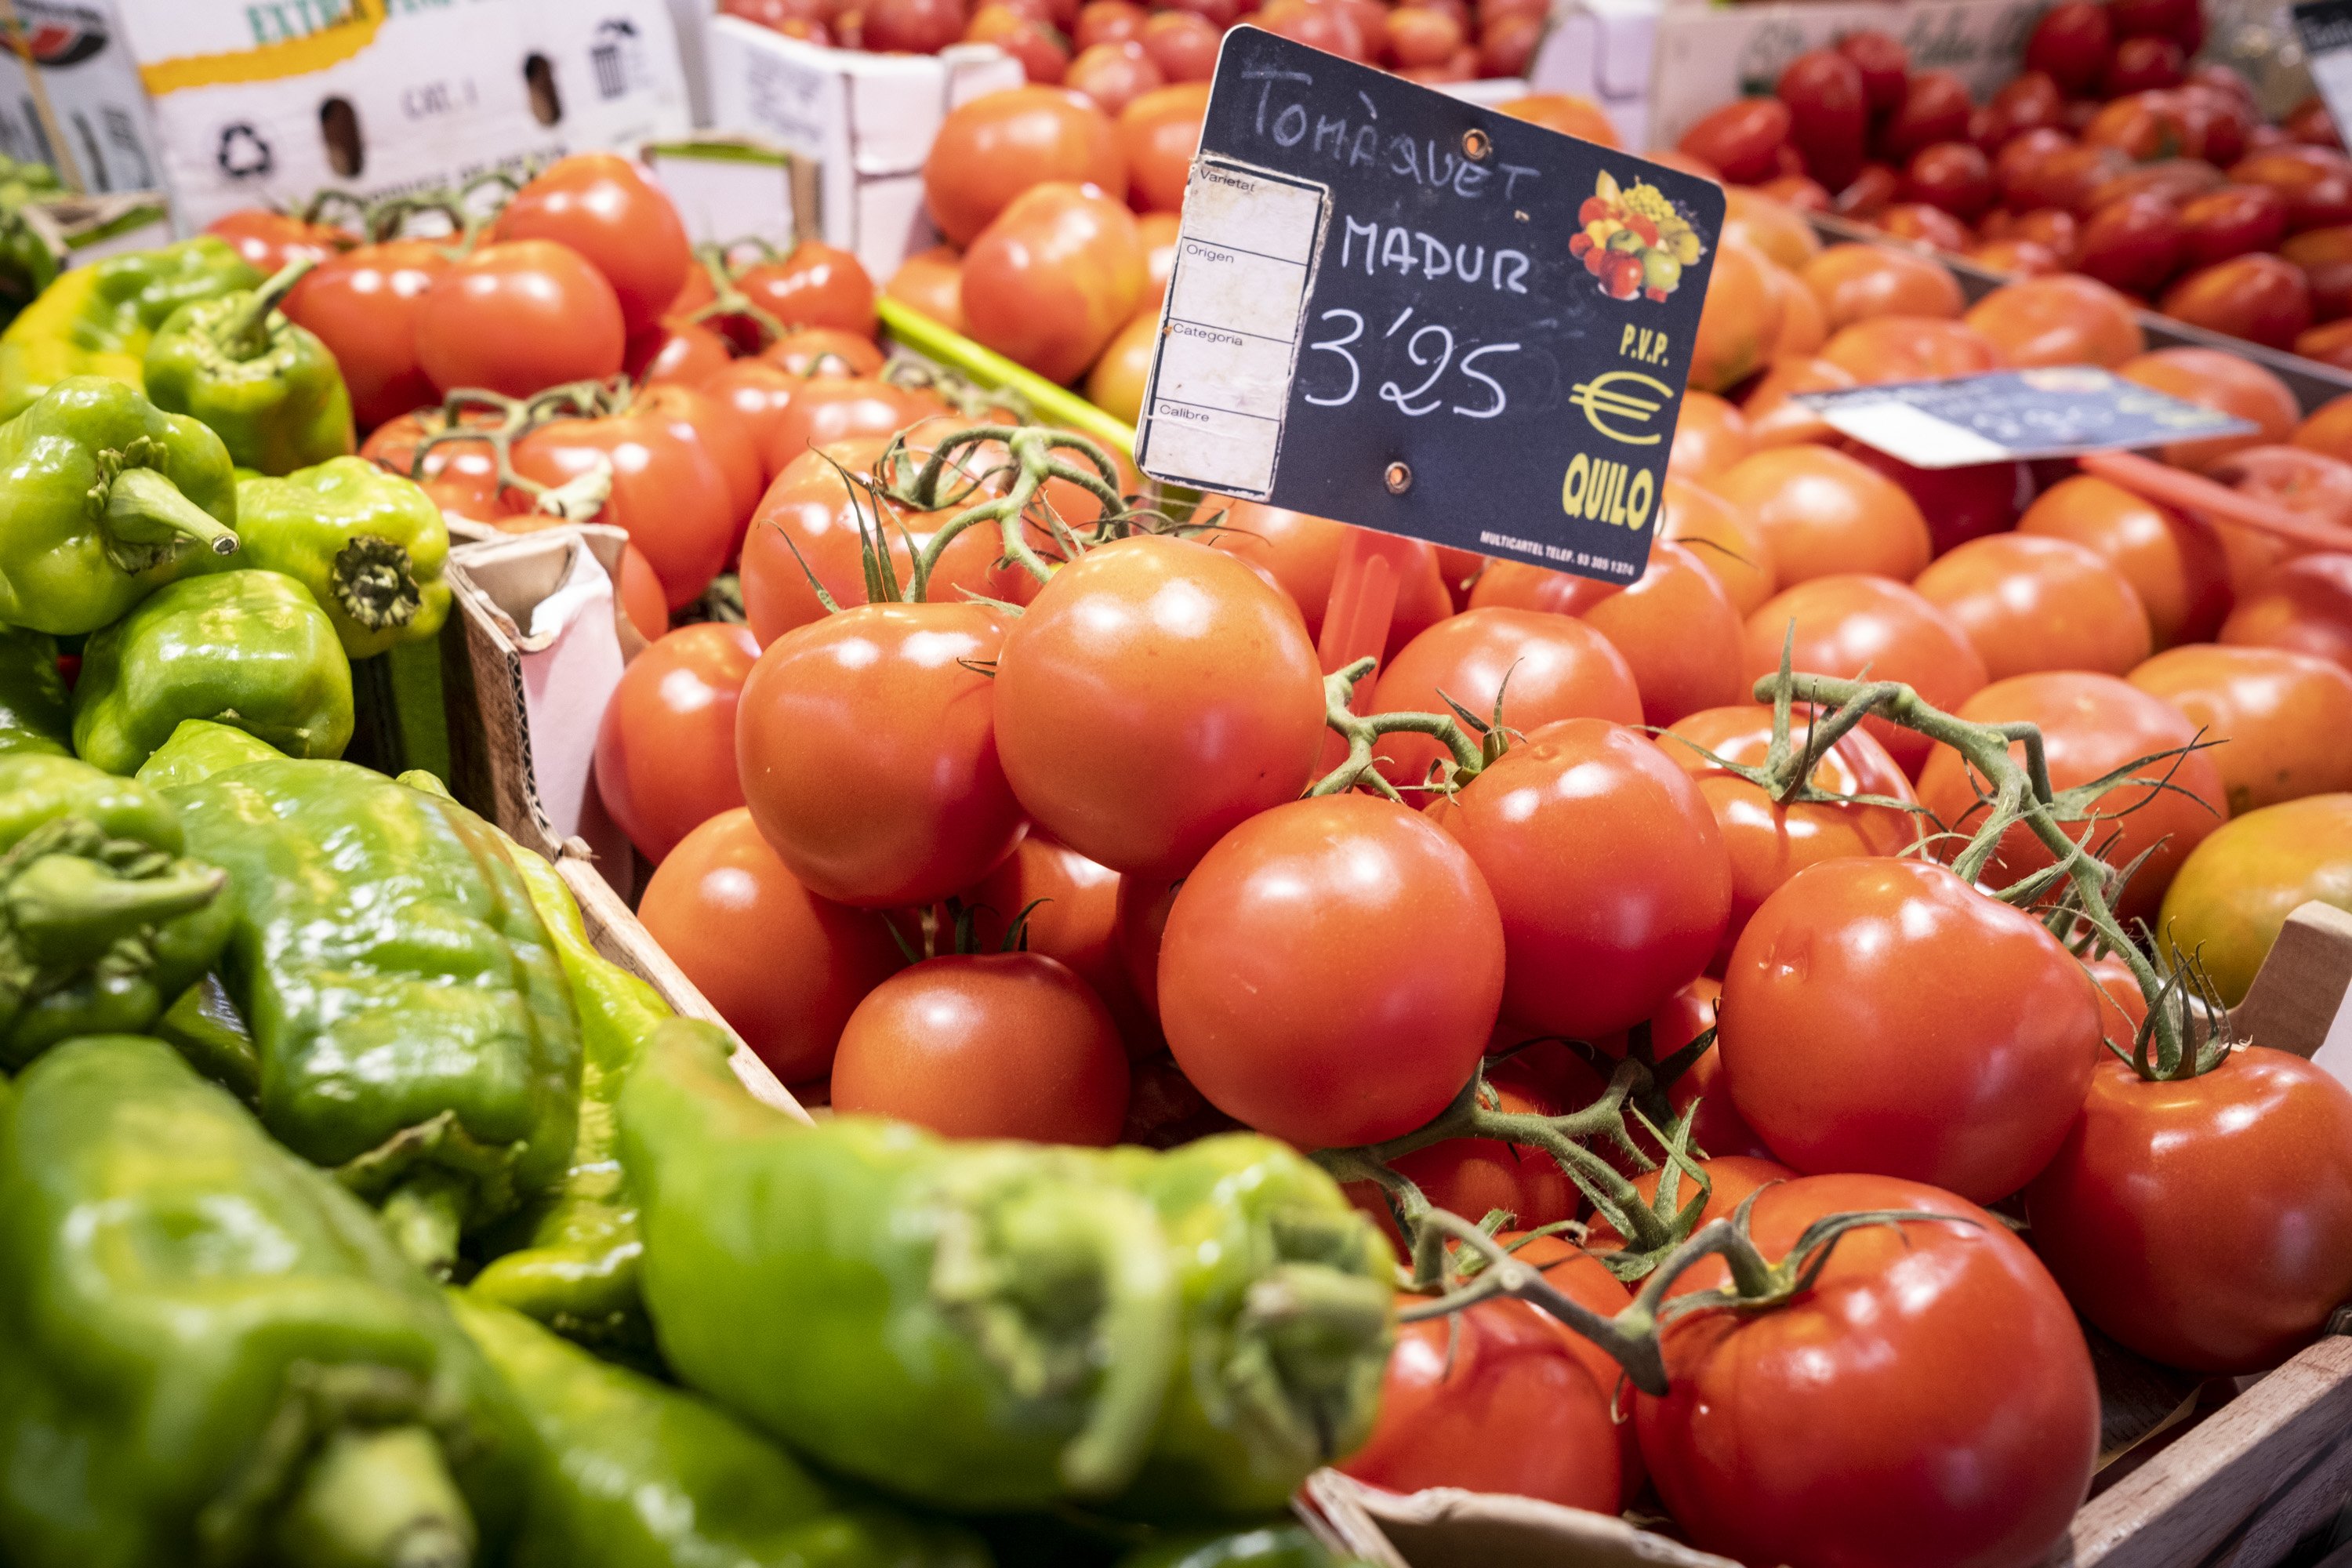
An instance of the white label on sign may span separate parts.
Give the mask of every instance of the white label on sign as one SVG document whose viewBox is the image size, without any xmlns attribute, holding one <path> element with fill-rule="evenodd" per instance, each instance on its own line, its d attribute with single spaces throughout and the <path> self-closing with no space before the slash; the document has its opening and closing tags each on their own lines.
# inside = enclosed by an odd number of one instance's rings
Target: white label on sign
<svg viewBox="0 0 2352 1568">
<path fill-rule="evenodd" d="M 1271 488 L 1298 354 L 1302 314 L 1328 202 L 1325 189 L 1203 158 L 1192 170 L 1162 322 L 1163 348 L 1152 398 L 1142 421 L 1137 456 L 1152 472 L 1206 489 L 1261 500 Z"/>
<path fill-rule="evenodd" d="M 2011 457 L 2009 450 L 1983 437 L 1911 405 L 1889 402 L 1847 404 L 1826 410 L 1823 419 L 1834 429 L 1880 451 L 1892 453 L 1916 466 L 1949 467 L 2004 461 Z"/>
</svg>

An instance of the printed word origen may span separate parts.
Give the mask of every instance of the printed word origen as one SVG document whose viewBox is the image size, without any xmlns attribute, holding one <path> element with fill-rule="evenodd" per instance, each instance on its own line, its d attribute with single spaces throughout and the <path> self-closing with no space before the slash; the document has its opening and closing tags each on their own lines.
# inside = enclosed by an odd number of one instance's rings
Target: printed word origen
<svg viewBox="0 0 2352 1568">
<path fill-rule="evenodd" d="M 1451 246 L 1433 236 L 1393 226 L 1387 226 L 1344 217 L 1341 269 L 1355 265 L 1354 244 L 1360 237 L 1364 242 L 1362 264 L 1368 276 L 1376 276 L 1380 269 L 1390 268 L 1408 277 L 1417 272 L 1432 280 L 1454 276 L 1474 286 L 1486 279 L 1494 289 L 1524 295 L 1528 292 L 1525 280 L 1530 267 L 1528 256 L 1516 249 L 1496 249 L 1489 269 L 1486 247 L 1460 244 Z"/>
</svg>

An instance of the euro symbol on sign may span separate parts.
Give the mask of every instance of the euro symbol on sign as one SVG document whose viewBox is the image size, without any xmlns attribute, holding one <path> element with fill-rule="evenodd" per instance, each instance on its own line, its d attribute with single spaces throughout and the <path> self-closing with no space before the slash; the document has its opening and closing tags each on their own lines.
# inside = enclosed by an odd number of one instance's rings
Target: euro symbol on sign
<svg viewBox="0 0 2352 1568">
<path fill-rule="evenodd" d="M 1654 378 L 1635 371 L 1615 370 L 1572 386 L 1570 403 L 1583 409 L 1592 427 L 1617 442 L 1633 445 L 1655 445 L 1661 438 L 1661 434 L 1632 435 L 1612 426 L 1603 416 L 1647 423 L 1673 395 L 1672 389 Z M 1657 393 L 1656 400 L 1614 388 L 1617 383 L 1631 383 Z"/>
</svg>

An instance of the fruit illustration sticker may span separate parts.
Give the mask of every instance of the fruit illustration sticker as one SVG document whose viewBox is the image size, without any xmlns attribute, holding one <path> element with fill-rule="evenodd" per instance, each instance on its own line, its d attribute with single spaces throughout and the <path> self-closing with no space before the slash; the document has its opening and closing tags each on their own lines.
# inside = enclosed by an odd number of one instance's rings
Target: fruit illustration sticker
<svg viewBox="0 0 2352 1568">
<path fill-rule="evenodd" d="M 1515 119 L 1250 26 L 1225 35 L 1190 183 L 1135 454 L 1144 472 L 1165 481 L 1622 584 L 1643 571 L 1725 205 L 1716 184 Z"/>
<path fill-rule="evenodd" d="M 1581 204 L 1578 216 L 1584 226 L 1570 240 L 1570 250 L 1612 298 L 1627 300 L 1638 296 L 1661 303 L 1680 287 L 1684 268 L 1696 262 L 1706 247 L 1689 221 L 1657 187 L 1637 178 L 1630 187 L 1622 187 L 1605 168 L 1596 178 L 1594 194 Z"/>
</svg>

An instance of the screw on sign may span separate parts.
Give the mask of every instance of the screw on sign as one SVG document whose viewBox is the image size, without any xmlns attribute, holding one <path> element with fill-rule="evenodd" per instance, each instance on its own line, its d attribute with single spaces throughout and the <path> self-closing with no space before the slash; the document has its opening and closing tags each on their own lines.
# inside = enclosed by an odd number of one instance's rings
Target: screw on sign
<svg viewBox="0 0 2352 1568">
<path fill-rule="evenodd" d="M 1625 584 L 1643 573 L 1725 199 L 1716 184 L 1501 115 L 1251 27 L 1226 34 L 1191 182 L 1138 442 L 1139 465 L 1154 477 L 1457 548 Z"/>
</svg>

